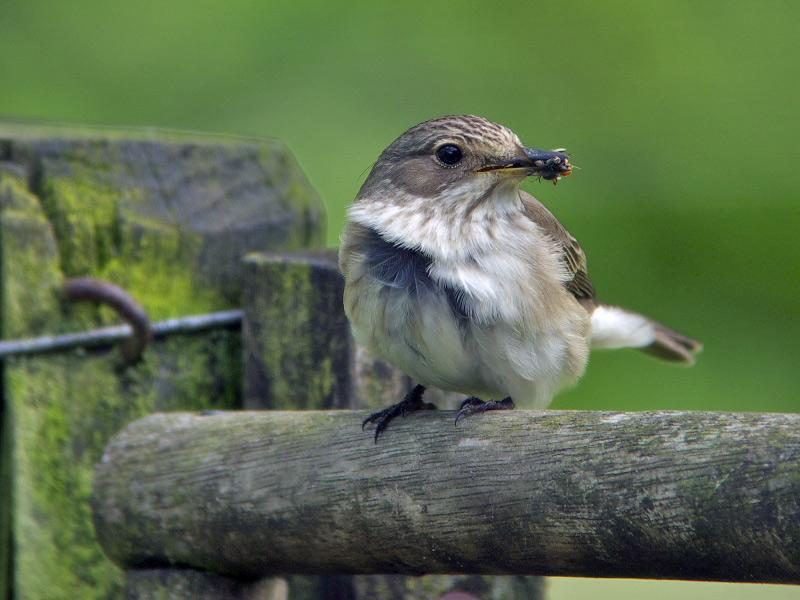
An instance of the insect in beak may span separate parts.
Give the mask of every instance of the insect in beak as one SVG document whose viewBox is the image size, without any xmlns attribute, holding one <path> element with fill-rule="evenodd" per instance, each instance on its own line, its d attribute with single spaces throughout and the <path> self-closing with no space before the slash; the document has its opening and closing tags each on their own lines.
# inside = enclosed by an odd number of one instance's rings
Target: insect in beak
<svg viewBox="0 0 800 600">
<path fill-rule="evenodd" d="M 530 163 L 530 175 L 537 176 L 546 180 L 553 181 L 554 185 L 562 177 L 572 175 L 573 167 L 569 160 L 569 156 L 563 148 L 548 151 L 534 148 L 526 148 L 525 153 Z"/>
</svg>

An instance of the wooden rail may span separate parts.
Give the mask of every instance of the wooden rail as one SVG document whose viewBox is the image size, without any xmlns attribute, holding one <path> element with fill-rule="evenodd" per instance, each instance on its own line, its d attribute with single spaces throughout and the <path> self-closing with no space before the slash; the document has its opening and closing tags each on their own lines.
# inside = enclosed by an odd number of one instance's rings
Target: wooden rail
<svg viewBox="0 0 800 600">
<path fill-rule="evenodd" d="M 655 578 L 800 583 L 800 415 L 679 412 L 620 413 L 545 411 L 512 411 L 471 418 L 454 427 L 452 411 L 426 412 L 395 421 L 377 443 L 359 427 L 365 413 L 354 411 L 268 412 L 156 414 L 131 424 L 110 443 L 96 474 L 93 505 L 96 532 L 107 554 L 126 568 L 178 565 L 247 579 L 273 574 L 422 573 L 474 573 Z"/>
</svg>

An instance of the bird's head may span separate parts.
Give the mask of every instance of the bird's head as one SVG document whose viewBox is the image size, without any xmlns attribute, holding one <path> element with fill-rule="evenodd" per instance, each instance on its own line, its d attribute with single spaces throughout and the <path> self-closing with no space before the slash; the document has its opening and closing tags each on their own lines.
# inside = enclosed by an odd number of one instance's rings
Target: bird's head
<svg viewBox="0 0 800 600">
<path fill-rule="evenodd" d="M 443 117 L 424 122 L 409 129 L 388 146 L 380 156 L 359 193 L 359 199 L 384 198 L 392 195 L 418 199 L 439 199 L 475 198 L 489 195 L 498 188 L 516 188 L 525 177 L 537 176 L 554 181 L 571 173 L 572 166 L 563 150 L 548 151 L 525 147 L 515 133 L 506 127 L 477 116 L 465 115 Z"/>
</svg>

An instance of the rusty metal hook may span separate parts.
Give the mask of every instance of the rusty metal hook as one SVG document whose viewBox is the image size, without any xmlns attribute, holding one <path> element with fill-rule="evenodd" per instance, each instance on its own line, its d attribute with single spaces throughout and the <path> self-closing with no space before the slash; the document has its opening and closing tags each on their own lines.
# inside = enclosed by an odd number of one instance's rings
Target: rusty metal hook
<svg viewBox="0 0 800 600">
<path fill-rule="evenodd" d="M 79 277 L 65 280 L 62 289 L 63 296 L 70 301 L 91 301 L 109 306 L 122 318 L 129 324 L 133 332 L 133 336 L 121 346 L 121 351 L 124 359 L 129 362 L 134 362 L 139 359 L 153 335 L 149 317 L 144 309 L 129 293 L 119 286 L 107 281 L 90 277 Z"/>
</svg>

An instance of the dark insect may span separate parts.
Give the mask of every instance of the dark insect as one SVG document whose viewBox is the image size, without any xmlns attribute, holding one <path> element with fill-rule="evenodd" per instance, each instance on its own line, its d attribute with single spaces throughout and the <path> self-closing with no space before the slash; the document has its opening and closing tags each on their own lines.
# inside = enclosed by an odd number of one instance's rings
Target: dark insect
<svg viewBox="0 0 800 600">
<path fill-rule="evenodd" d="M 533 175 L 552 182 L 556 184 L 561 177 L 565 177 L 571 175 L 573 168 L 565 149 L 561 148 L 550 151 L 534 149 L 529 149 L 526 151 L 533 164 Z"/>
</svg>

